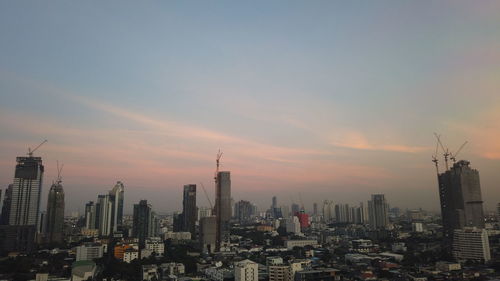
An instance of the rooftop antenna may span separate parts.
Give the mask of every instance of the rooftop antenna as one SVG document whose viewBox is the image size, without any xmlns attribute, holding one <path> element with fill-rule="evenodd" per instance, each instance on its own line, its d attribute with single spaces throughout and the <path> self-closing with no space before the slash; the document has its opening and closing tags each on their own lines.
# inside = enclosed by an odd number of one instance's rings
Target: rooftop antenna
<svg viewBox="0 0 500 281">
<path fill-rule="evenodd" d="M 45 143 L 48 141 L 46 140 L 44 140 L 44 141 L 37 146 L 37 147 L 32 150 L 31 148 L 28 148 L 28 155 L 29 157 L 33 157 L 33 153 Z"/>
<path fill-rule="evenodd" d="M 432 156 L 432 162 L 434 162 L 436 168 L 436 172 L 439 176 L 439 168 L 438 161 L 439 163 L 437 156 L 439 147 L 439 143 L 440 135 L 437 135 L 435 132 L 436 140 L 436 147 L 435 152 Z"/>
<path fill-rule="evenodd" d="M 456 152 L 452 153 L 450 153 L 451 157 L 449 158 L 454 162 L 452 163 L 456 163 L 456 158 L 457 156 L 466 145 L 468 142 L 469 141 L 465 141 L 459 148 Z"/>
</svg>

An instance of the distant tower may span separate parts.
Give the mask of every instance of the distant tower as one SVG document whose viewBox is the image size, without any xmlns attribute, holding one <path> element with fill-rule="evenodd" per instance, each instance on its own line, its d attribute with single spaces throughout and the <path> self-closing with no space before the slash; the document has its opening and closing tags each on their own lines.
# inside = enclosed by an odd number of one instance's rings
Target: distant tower
<svg viewBox="0 0 500 281">
<path fill-rule="evenodd" d="M 42 188 L 42 182 L 44 170 L 41 157 L 33 157 L 31 151 L 29 157 L 17 157 L 17 162 L 12 192 L 12 200 L 10 204 L 9 219 L 9 225 L 30 225 L 37 226 L 40 212 L 40 204 Z"/>
<path fill-rule="evenodd" d="M 96 209 L 96 205 L 93 201 L 89 201 L 85 206 L 85 228 L 88 229 L 98 229 L 97 221 L 96 220 L 97 214 Z"/>
<path fill-rule="evenodd" d="M 217 240 L 216 249 L 219 251 L 228 244 L 229 244 L 230 232 L 231 206 L 231 188 L 230 171 L 222 171 L 217 173 L 216 184 L 216 200 L 215 204 L 217 223 Z"/>
<path fill-rule="evenodd" d="M 153 215 L 152 214 L 152 209 L 151 205 L 147 203 L 147 200 L 140 200 L 139 204 L 134 204 L 133 217 L 133 236 L 139 239 L 139 244 L 142 249 L 145 244 L 145 239 L 151 236 L 151 232 L 150 234 L 152 228 L 151 225 Z"/>
<path fill-rule="evenodd" d="M 368 201 L 369 216 L 369 220 L 371 228 L 376 229 L 384 229 L 388 226 L 389 222 L 388 217 L 388 205 L 385 198 L 384 194 L 373 194 L 371 197 L 372 201 Z"/>
<path fill-rule="evenodd" d="M 444 234 L 450 244 L 451 242 L 454 230 L 466 227 L 475 227 L 481 230 L 485 226 L 484 222 L 483 205 L 478 171 L 470 168 L 470 162 L 462 160 L 456 163 L 448 170 L 438 175 L 439 185 L 439 191 Z"/>
<path fill-rule="evenodd" d="M 106 194 L 107 195 L 98 195 L 96 210 L 96 214 L 97 220 L 96 224 L 98 225 L 99 233 L 100 236 L 109 236 L 112 232 L 112 223 L 113 205 L 110 198 L 110 195 Z"/>
<path fill-rule="evenodd" d="M 46 217 L 46 241 L 50 243 L 61 243 L 63 239 L 64 211 L 65 205 L 64 193 L 60 178 L 51 186 L 48 197 Z"/>
<path fill-rule="evenodd" d="M 0 218 L 0 225 L 8 225 L 9 223 L 9 215 L 11 207 L 13 184 L 10 184 L 4 193 L 3 203 L 1 213 L 2 211 Z"/>
<path fill-rule="evenodd" d="M 196 236 L 196 222 L 197 218 L 196 197 L 196 184 L 189 184 L 184 186 L 183 195 L 183 212 L 182 216 L 183 224 L 183 231 L 190 232 L 191 234 L 191 238 L 194 240 Z"/>
<path fill-rule="evenodd" d="M 115 232 L 122 226 L 123 222 L 124 195 L 124 184 L 120 181 L 118 181 L 109 193 L 110 197 L 110 200 L 112 204 L 112 210 L 111 219 L 112 231 Z"/>
</svg>

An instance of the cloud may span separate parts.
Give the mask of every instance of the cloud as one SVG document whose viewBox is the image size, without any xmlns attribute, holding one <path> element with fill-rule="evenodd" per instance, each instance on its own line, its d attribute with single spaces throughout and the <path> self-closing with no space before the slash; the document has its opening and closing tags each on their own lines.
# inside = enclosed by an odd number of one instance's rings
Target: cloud
<svg viewBox="0 0 500 281">
<path fill-rule="evenodd" d="M 358 132 L 351 131 L 349 132 L 344 132 L 341 136 L 333 138 L 333 140 L 329 143 L 333 146 L 359 150 L 382 151 L 398 152 L 407 153 L 416 153 L 430 150 L 430 147 L 418 146 L 410 146 L 398 144 L 385 144 L 373 143 L 368 140 L 362 133 Z"/>
</svg>

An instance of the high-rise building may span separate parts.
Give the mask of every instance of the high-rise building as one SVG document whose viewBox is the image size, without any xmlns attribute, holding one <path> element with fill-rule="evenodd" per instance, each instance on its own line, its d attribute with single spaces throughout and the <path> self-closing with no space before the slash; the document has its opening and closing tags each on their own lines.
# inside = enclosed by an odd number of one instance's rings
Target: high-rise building
<svg viewBox="0 0 500 281">
<path fill-rule="evenodd" d="M 325 223 L 329 223 L 333 221 L 334 217 L 335 210 L 334 208 L 334 204 L 332 201 L 326 200 L 323 203 L 323 219 Z"/>
<path fill-rule="evenodd" d="M 212 253 L 216 250 L 217 232 L 217 220 L 215 216 L 208 216 L 200 219 L 200 233 L 199 237 L 201 250 L 205 253 Z"/>
<path fill-rule="evenodd" d="M 497 206 L 497 217 L 500 218 L 500 203 L 498 203 Z"/>
<path fill-rule="evenodd" d="M 318 205 L 315 201 L 313 204 L 313 215 L 316 216 L 318 215 Z"/>
<path fill-rule="evenodd" d="M 97 203 L 98 207 L 98 214 L 95 215 L 98 216 L 98 223 L 99 235 L 103 236 L 107 236 L 112 234 L 112 227 L 113 205 L 110 196 L 108 194 L 104 195 L 98 195 L 98 199 Z"/>
<path fill-rule="evenodd" d="M 50 243 L 61 243 L 63 240 L 64 212 L 65 206 L 65 198 L 63 188 L 59 178 L 51 187 L 49 192 L 47 206 L 47 210 L 45 218 L 46 232 L 46 241 Z"/>
<path fill-rule="evenodd" d="M 17 164 L 15 169 L 15 173 L 11 197 L 9 216 L 9 225 L 32 225 L 37 226 L 39 216 L 44 168 L 41 157 L 35 157 L 31 156 L 25 157 L 16 157 Z"/>
<path fill-rule="evenodd" d="M 470 168 L 470 162 L 462 160 L 456 163 L 448 170 L 438 176 L 440 200 L 444 235 L 447 240 L 451 242 L 453 235 L 453 230 L 468 227 L 484 228 L 484 223 L 483 204 L 480 185 L 479 174 L 477 170 Z"/>
<path fill-rule="evenodd" d="M 110 201 L 112 205 L 111 223 L 112 231 L 115 232 L 120 229 L 123 224 L 123 219 L 124 197 L 124 185 L 121 181 L 117 181 L 114 187 L 109 191 Z"/>
<path fill-rule="evenodd" d="M 217 222 L 217 232 L 216 249 L 219 251 L 224 248 L 225 249 L 228 245 L 230 241 L 230 222 L 232 209 L 231 204 L 231 188 L 230 171 L 221 171 L 217 173 L 216 182 L 216 200 L 215 207 Z"/>
<path fill-rule="evenodd" d="M 198 220 L 202 220 L 200 219 L 204 217 L 212 216 L 213 209 L 209 207 L 201 207 L 199 208 L 198 209 Z"/>
<path fill-rule="evenodd" d="M 291 218 L 287 219 L 286 220 L 286 232 L 289 233 L 300 234 L 301 232 L 301 227 L 299 219 L 297 216 L 292 216 Z"/>
<path fill-rule="evenodd" d="M 241 200 L 235 204 L 235 217 L 238 222 L 243 225 L 250 223 L 252 218 L 254 215 L 253 210 L 254 212 L 254 207 L 249 201 Z"/>
<path fill-rule="evenodd" d="M 183 225 L 183 231 L 191 233 L 192 240 L 196 238 L 196 222 L 197 218 L 196 199 L 196 184 L 189 184 L 184 186 L 183 195 L 183 211 L 182 215 Z"/>
<path fill-rule="evenodd" d="M 4 193 L 2 209 L 1 210 L 0 221 L 0 225 L 8 225 L 9 223 L 9 216 L 11 207 L 11 203 L 13 184 L 10 184 Z"/>
<path fill-rule="evenodd" d="M 370 227 L 373 229 L 384 229 L 388 226 L 389 222 L 388 215 L 388 205 L 385 198 L 384 194 L 373 194 L 370 201 L 368 201 L 369 217 Z"/>
<path fill-rule="evenodd" d="M 89 201 L 85 206 L 85 228 L 88 229 L 97 229 L 99 228 L 96 220 L 97 217 L 96 206 L 93 201 Z"/>
<path fill-rule="evenodd" d="M 259 281 L 258 274 L 258 264 L 250 260 L 245 260 L 241 261 L 234 264 L 234 267 L 235 281 Z"/>
<path fill-rule="evenodd" d="M 294 203 L 293 204 L 292 202 L 291 207 L 292 216 L 294 216 L 298 213 L 300 213 L 300 206 L 298 204 Z"/>
<path fill-rule="evenodd" d="M 487 231 L 484 229 L 480 229 L 473 227 L 465 227 L 461 229 L 455 229 L 453 236 L 452 253 L 454 258 L 459 261 L 477 261 L 488 262 L 491 258 L 489 242 Z"/>
<path fill-rule="evenodd" d="M 139 244 L 142 249 L 145 244 L 145 239 L 150 237 L 151 231 L 152 209 L 151 205 L 147 203 L 147 200 L 140 200 L 139 204 L 134 204 L 133 217 L 133 230 L 132 235 L 139 239 Z"/>
</svg>

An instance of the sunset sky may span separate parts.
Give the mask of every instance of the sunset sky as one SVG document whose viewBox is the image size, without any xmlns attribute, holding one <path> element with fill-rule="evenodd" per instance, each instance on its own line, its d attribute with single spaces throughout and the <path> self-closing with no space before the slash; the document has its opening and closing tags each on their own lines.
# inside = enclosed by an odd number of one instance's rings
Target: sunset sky
<svg viewBox="0 0 500 281">
<path fill-rule="evenodd" d="M 24 154 L 43 140 L 49 141 L 34 154 L 42 157 L 46 168 L 42 206 L 46 204 L 46 193 L 56 175 L 56 160 L 64 162 L 63 180 L 67 211 L 83 210 L 85 201 L 94 200 L 120 180 L 125 184 L 126 213 L 141 199 L 148 199 L 159 212 L 180 210 L 183 184 L 204 182 L 213 201 L 215 160 L 218 149 L 223 150 L 222 169 L 231 171 L 233 198 L 251 200 L 262 209 L 269 207 L 272 195 L 277 195 L 280 205 L 303 201 L 307 208 L 326 199 L 352 204 L 368 200 L 371 193 L 385 193 L 391 206 L 439 210 L 437 181 L 431 157 L 435 148 L 434 131 L 442 134 L 443 142 L 453 151 L 465 141 L 470 142 L 459 155 L 480 171 L 484 205 L 491 210 L 500 200 L 500 1 L 185 1 L 139 2 L 117 1 L 0 1 L 0 188 L 4 189 L 13 179 L 16 157 Z M 209 206 L 200 187 L 197 205 Z"/>
</svg>

